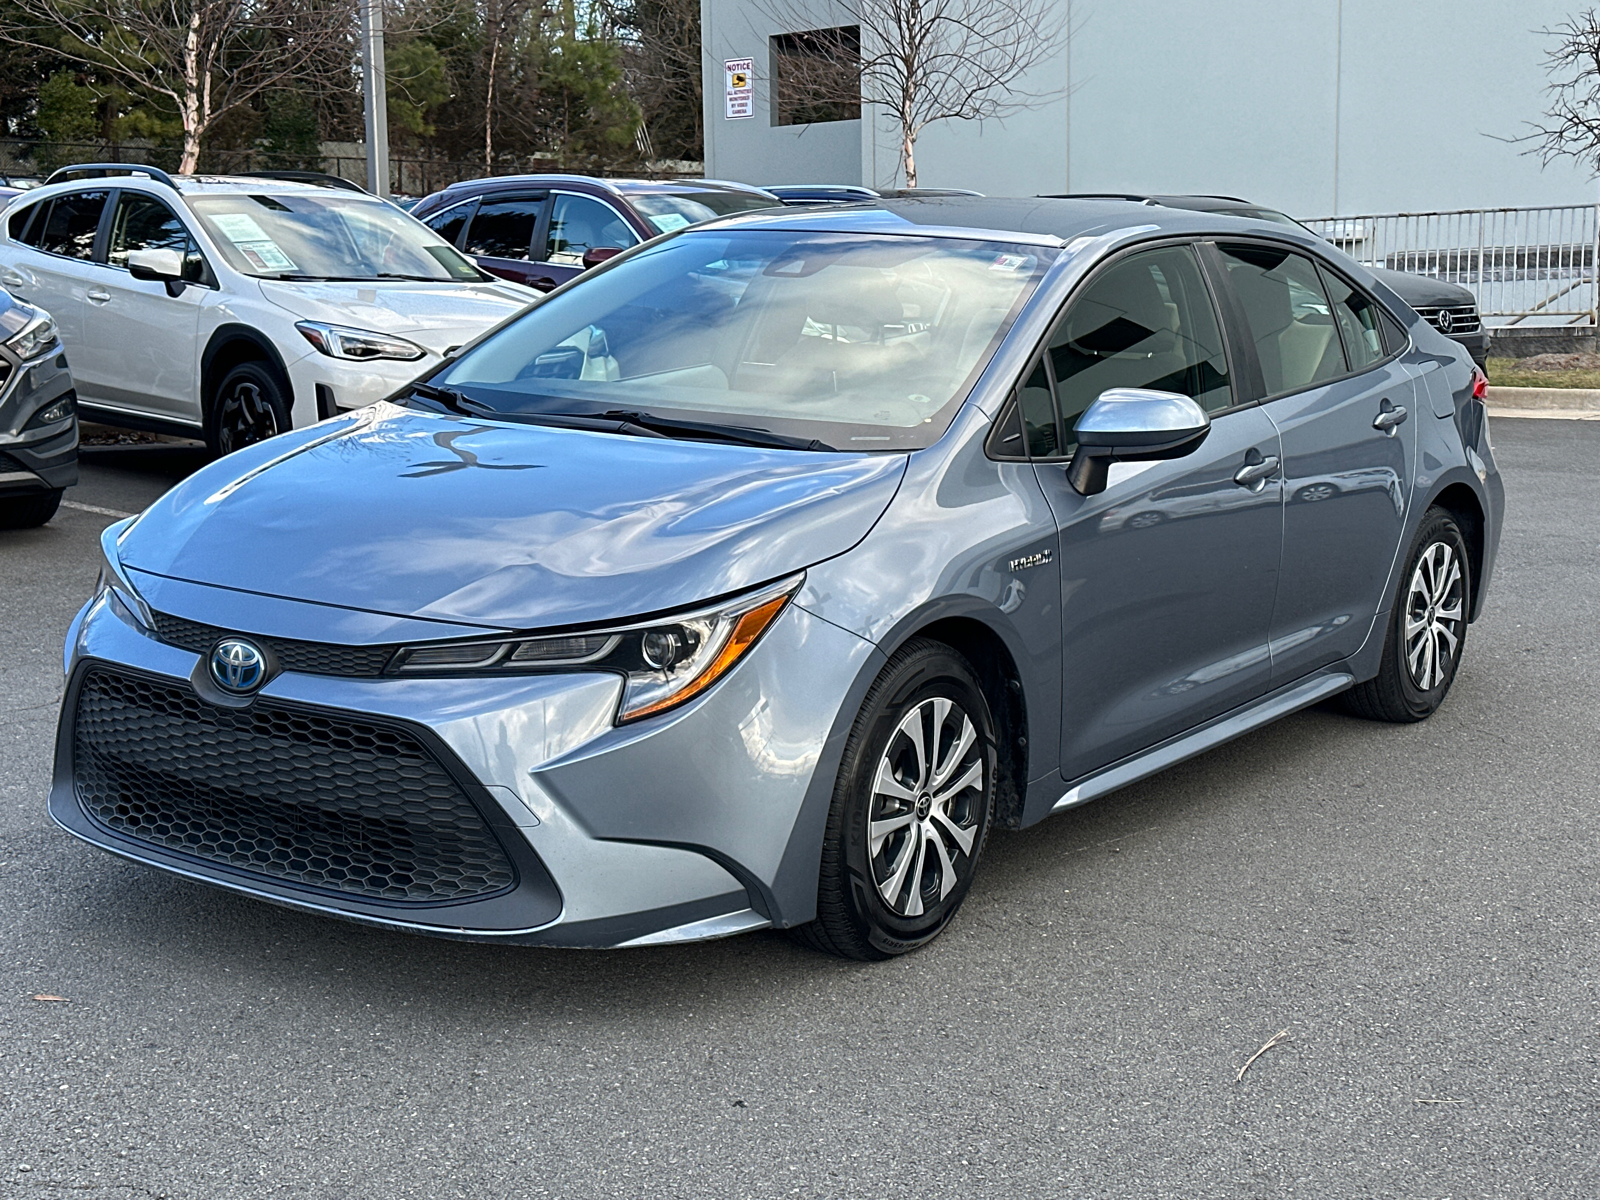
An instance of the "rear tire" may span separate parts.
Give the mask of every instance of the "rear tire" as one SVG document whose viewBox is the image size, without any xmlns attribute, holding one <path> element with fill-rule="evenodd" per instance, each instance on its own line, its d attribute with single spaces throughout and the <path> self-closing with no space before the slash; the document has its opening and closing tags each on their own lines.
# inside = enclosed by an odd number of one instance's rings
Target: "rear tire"
<svg viewBox="0 0 1600 1200">
<path fill-rule="evenodd" d="M 942 643 L 916 638 L 895 654 L 870 689 L 847 743 L 826 827 L 815 921 L 792 931 L 797 940 L 819 951 L 856 960 L 882 960 L 915 950 L 943 932 L 966 896 L 992 824 L 997 759 L 995 723 L 975 672 L 963 656 Z"/>
<path fill-rule="evenodd" d="M 250 361 L 235 366 L 224 377 L 206 411 L 205 439 L 213 454 L 219 457 L 290 429 L 290 408 L 287 390 L 274 371 L 263 361 Z"/>
<path fill-rule="evenodd" d="M 0 529 L 18 529 L 33 528 L 43 525 L 55 515 L 61 501 L 64 489 L 56 489 L 46 492 L 0 498 Z"/>
<path fill-rule="evenodd" d="M 1441 507 L 1428 510 L 1407 554 L 1388 625 L 1378 676 L 1345 692 L 1341 700 L 1347 711 L 1367 719 L 1406 723 L 1424 720 L 1439 709 L 1450 689 L 1463 654 L 1471 602 L 1471 570 L 1465 539 L 1453 517 Z"/>
</svg>

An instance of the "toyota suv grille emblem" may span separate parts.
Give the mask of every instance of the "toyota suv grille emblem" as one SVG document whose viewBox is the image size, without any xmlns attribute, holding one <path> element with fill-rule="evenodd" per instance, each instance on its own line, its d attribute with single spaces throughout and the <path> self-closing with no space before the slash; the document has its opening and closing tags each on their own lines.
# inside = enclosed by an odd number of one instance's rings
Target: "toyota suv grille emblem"
<svg viewBox="0 0 1600 1200">
<path fill-rule="evenodd" d="M 260 649 L 250 642 L 242 639 L 230 638 L 218 642 L 210 652 L 209 671 L 213 680 L 225 691 L 240 694 L 252 691 L 262 683 L 265 673 L 265 659 Z"/>
</svg>

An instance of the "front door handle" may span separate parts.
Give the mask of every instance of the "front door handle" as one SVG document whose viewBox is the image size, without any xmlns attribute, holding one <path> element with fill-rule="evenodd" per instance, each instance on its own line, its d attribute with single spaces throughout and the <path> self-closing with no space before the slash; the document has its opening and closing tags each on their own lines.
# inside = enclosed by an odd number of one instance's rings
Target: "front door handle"
<svg viewBox="0 0 1600 1200">
<path fill-rule="evenodd" d="M 1278 471 L 1280 459 L 1276 456 L 1262 456 L 1253 448 L 1247 455 L 1246 463 L 1236 473 L 1233 478 L 1237 484 L 1252 491 L 1260 491 L 1268 480 Z"/>
<path fill-rule="evenodd" d="M 1408 419 L 1408 412 L 1405 407 L 1393 405 L 1387 398 L 1381 402 L 1380 412 L 1373 422 L 1373 428 L 1382 432 L 1389 436 L 1393 436 L 1397 427 Z"/>
<path fill-rule="evenodd" d="M 112 300 L 112 295 L 108 292 L 102 289 L 96 288 L 92 288 L 87 291 L 87 299 L 92 302 L 99 303 L 106 303 Z"/>
</svg>

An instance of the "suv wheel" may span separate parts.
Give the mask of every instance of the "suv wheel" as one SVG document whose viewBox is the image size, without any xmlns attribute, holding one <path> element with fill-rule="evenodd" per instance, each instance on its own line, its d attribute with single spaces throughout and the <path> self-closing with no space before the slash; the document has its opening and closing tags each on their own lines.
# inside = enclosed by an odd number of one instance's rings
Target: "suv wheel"
<svg viewBox="0 0 1600 1200">
<path fill-rule="evenodd" d="M 817 919 L 794 932 L 801 941 L 824 952 L 861 960 L 885 959 L 916 949 L 936 937 L 950 921 L 970 887 L 992 821 L 996 771 L 995 728 L 990 710 L 971 665 L 951 647 L 918 638 L 896 653 L 869 692 L 848 741 L 827 824 L 819 883 Z"/>
<path fill-rule="evenodd" d="M 1426 514 L 1405 561 L 1382 652 L 1382 663 L 1378 676 L 1345 692 L 1345 707 L 1356 715 L 1370 719 L 1404 723 L 1424 720 L 1439 708 L 1450 688 L 1463 654 L 1470 603 L 1470 572 L 1465 542 L 1457 523 L 1444 509 L 1434 508 Z"/>
<path fill-rule="evenodd" d="M 262 362 L 245 362 L 229 371 L 218 388 L 207 413 L 206 440 L 213 454 L 222 456 L 290 429 L 289 407 L 283 386 L 275 374 Z"/>
<path fill-rule="evenodd" d="M 63 489 L 55 489 L 47 492 L 0 498 L 0 529 L 20 529 L 37 527 L 47 522 L 54 516 L 62 499 Z"/>
</svg>

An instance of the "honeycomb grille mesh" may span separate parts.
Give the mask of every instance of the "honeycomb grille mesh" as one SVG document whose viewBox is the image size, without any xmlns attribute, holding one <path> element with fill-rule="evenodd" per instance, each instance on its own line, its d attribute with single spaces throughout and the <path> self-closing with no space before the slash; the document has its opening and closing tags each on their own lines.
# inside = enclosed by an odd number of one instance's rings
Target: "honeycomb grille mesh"
<svg viewBox="0 0 1600 1200">
<path fill-rule="evenodd" d="M 252 636 L 252 639 L 273 652 L 284 670 L 315 674 L 359 677 L 380 675 L 395 651 L 394 645 L 350 646 Z M 156 632 L 161 640 L 197 654 L 205 654 L 220 640 L 235 631 L 194 622 L 164 613 L 152 612 Z"/>
<path fill-rule="evenodd" d="M 513 886 L 516 877 L 506 854 L 466 794 L 426 748 L 405 732 L 334 714 L 256 704 L 248 710 L 223 710 L 202 702 L 188 689 L 93 668 L 84 677 L 76 703 L 73 751 L 77 798 L 88 815 L 121 834 L 180 852 L 305 886 L 391 901 L 438 903 L 493 894 Z"/>
</svg>

